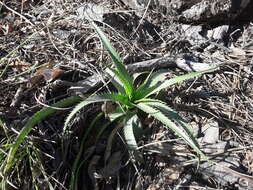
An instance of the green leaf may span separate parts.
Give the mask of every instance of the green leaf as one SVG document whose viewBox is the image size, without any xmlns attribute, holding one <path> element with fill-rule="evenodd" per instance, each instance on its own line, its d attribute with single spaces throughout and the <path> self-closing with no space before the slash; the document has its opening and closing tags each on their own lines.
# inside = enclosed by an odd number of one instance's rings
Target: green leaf
<svg viewBox="0 0 253 190">
<path fill-rule="evenodd" d="M 134 128 L 138 128 L 141 123 L 139 120 L 138 116 L 135 114 L 133 115 L 127 116 L 125 122 L 123 129 L 123 131 L 127 146 L 130 152 L 130 154 L 133 154 L 135 160 L 141 162 L 143 161 L 143 158 L 141 154 L 138 150 L 138 146 L 135 137 L 134 132 Z"/>
<path fill-rule="evenodd" d="M 110 77 L 110 81 L 113 85 L 118 91 L 120 93 L 123 95 L 124 94 L 126 94 L 124 88 L 123 84 L 122 83 L 114 72 L 109 68 L 108 67 L 105 71 L 109 76 Z"/>
<path fill-rule="evenodd" d="M 110 94 L 104 94 L 100 96 L 102 96 L 109 99 L 113 100 L 114 102 L 118 102 L 122 104 L 123 105 L 127 106 L 131 106 L 130 102 L 128 98 L 128 97 L 125 96 L 120 94 L 114 93 Z"/>
<path fill-rule="evenodd" d="M 163 71 L 158 71 L 152 74 L 152 76 L 150 78 L 148 85 L 149 85 L 148 87 L 156 86 L 159 82 L 160 83 L 164 82 L 167 78 L 168 75 L 172 73 L 170 72 L 169 72 L 166 70 L 161 70 Z"/>
<path fill-rule="evenodd" d="M 136 90 L 135 95 L 135 100 L 138 100 L 143 98 L 160 84 L 165 81 L 167 77 L 166 77 L 169 73 L 169 72 L 162 70 L 164 71 L 150 72 L 150 73 L 142 85 Z"/>
<path fill-rule="evenodd" d="M 158 92 L 163 89 L 167 88 L 174 84 L 179 83 L 185 80 L 199 76 L 205 73 L 214 71 L 214 69 L 211 69 L 207 70 L 198 72 L 194 72 L 176 77 L 168 80 L 166 80 L 166 72 L 159 73 L 155 73 L 155 74 L 152 78 L 152 80 L 149 86 L 151 86 L 147 89 L 144 89 L 144 90 L 138 93 L 142 95 L 139 98 L 139 99 L 148 97 L 149 96 Z"/>
<path fill-rule="evenodd" d="M 0 126 L 3 126 L 4 124 L 4 123 L 0 118 Z"/>
<path fill-rule="evenodd" d="M 123 85 L 124 90 L 124 94 L 126 94 L 130 97 L 132 97 L 134 92 L 133 85 L 129 83 L 126 79 L 126 78 L 123 77 L 123 75 L 121 75 L 121 73 L 116 70 L 112 68 L 110 68 L 112 72 L 114 72 L 115 75 L 119 78 Z"/>
<path fill-rule="evenodd" d="M 51 115 L 57 111 L 58 110 L 50 107 L 46 107 L 48 108 L 44 108 L 33 115 L 28 121 L 22 129 L 17 137 L 17 138 L 14 144 L 11 148 L 8 154 L 7 161 L 4 171 L 4 172 L 8 172 L 11 168 L 13 166 L 14 162 L 15 155 L 20 145 L 24 140 L 28 134 L 29 134 L 33 127 L 48 116 Z M 63 108 L 72 105 L 81 101 L 81 98 L 79 97 L 71 97 L 64 99 L 54 104 L 52 107 L 56 107 Z"/>
<path fill-rule="evenodd" d="M 87 98 L 75 106 L 75 107 L 70 113 L 66 119 L 64 125 L 63 131 L 65 132 L 70 121 L 72 120 L 76 113 L 86 106 L 90 104 L 95 103 L 109 101 L 115 101 L 112 99 L 106 98 L 101 95 L 97 95 Z"/>
<path fill-rule="evenodd" d="M 135 138 L 133 130 L 133 126 L 134 127 L 137 125 L 138 119 L 137 115 L 134 115 L 131 117 L 126 121 L 123 129 L 126 142 L 128 146 L 129 150 L 137 150 L 138 148 Z"/>
<path fill-rule="evenodd" d="M 132 78 L 127 71 L 125 66 L 117 53 L 105 35 L 101 29 L 93 22 L 92 23 L 92 24 L 100 38 L 103 44 L 109 53 L 112 59 L 113 63 L 116 68 L 117 69 L 112 71 L 118 76 L 119 80 L 120 79 L 124 86 L 124 88 L 129 97 L 132 97 L 133 95 L 134 89 L 133 84 L 133 80 Z"/>
<path fill-rule="evenodd" d="M 194 142 L 195 144 L 199 144 L 198 143 L 194 135 L 194 133 L 191 125 L 186 122 L 178 113 L 166 105 L 165 103 L 158 100 L 153 100 L 155 101 L 151 102 L 152 101 L 145 103 L 159 110 L 165 115 L 177 122 L 186 132 Z"/>
<path fill-rule="evenodd" d="M 104 94 L 100 95 L 95 95 L 84 100 L 75 106 L 75 107 L 70 113 L 66 119 L 65 122 L 63 130 L 65 132 L 70 121 L 72 120 L 76 113 L 86 106 L 93 103 L 104 102 L 109 101 L 118 102 L 124 105 L 128 106 L 132 106 L 129 101 L 128 98 L 120 94 Z"/>
<path fill-rule="evenodd" d="M 137 89 L 135 92 L 134 97 L 135 100 L 138 100 L 142 98 L 143 96 L 143 95 L 150 85 L 151 81 L 154 81 L 152 80 L 155 75 L 155 73 L 153 73 L 153 69 L 148 75 L 144 81 Z"/>
<path fill-rule="evenodd" d="M 164 112 L 168 112 L 168 115 L 172 114 L 171 113 L 169 110 L 167 111 L 163 109 L 161 110 L 160 111 L 159 106 L 154 108 L 154 107 L 149 105 L 146 103 L 138 103 L 136 106 L 136 107 L 145 112 L 149 114 L 164 124 L 176 133 L 177 135 L 185 140 L 189 146 L 191 146 L 198 154 L 203 155 L 203 154 L 199 148 L 199 146 L 194 138 L 191 137 L 193 136 L 186 131 L 176 126 L 177 125 L 170 120 L 164 113 Z"/>
<path fill-rule="evenodd" d="M 133 76 L 132 74 L 134 81 L 134 86 L 136 87 L 142 85 L 144 85 L 146 83 L 153 72 L 153 69 L 150 73 L 150 71 L 148 71 L 137 73 L 133 73 Z"/>
</svg>

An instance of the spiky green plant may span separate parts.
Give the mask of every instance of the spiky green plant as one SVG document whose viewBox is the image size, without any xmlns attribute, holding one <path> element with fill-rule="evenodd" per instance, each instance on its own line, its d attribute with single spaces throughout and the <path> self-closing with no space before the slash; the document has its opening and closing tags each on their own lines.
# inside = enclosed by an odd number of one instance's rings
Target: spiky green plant
<svg viewBox="0 0 253 190">
<path fill-rule="evenodd" d="M 137 144 L 133 132 L 133 127 L 136 127 L 136 124 L 140 124 L 137 114 L 140 110 L 152 116 L 159 121 L 172 130 L 180 137 L 200 155 L 203 155 L 195 138 L 192 132 L 191 126 L 184 121 L 180 116 L 163 102 L 157 99 L 152 98 L 152 96 L 174 84 L 178 83 L 191 78 L 199 76 L 206 72 L 210 72 L 211 70 L 199 72 L 195 72 L 173 78 L 169 80 L 166 79 L 167 72 L 151 72 L 141 85 L 135 86 L 135 80 L 128 72 L 120 57 L 112 46 L 107 38 L 100 28 L 94 23 L 92 23 L 103 44 L 110 55 L 114 67 L 110 67 L 106 70 L 107 74 L 111 76 L 112 80 L 112 83 L 117 90 L 115 93 L 108 93 L 92 96 L 84 100 L 78 104 L 76 106 L 67 117 L 65 122 L 64 129 L 67 129 L 68 124 L 72 120 L 76 113 L 86 106 L 94 103 L 112 101 L 110 102 L 115 102 L 119 105 L 112 114 L 108 115 L 113 119 L 121 117 L 121 123 L 123 127 L 126 140 L 129 148 L 134 151 L 137 150 Z"/>
<path fill-rule="evenodd" d="M 65 120 L 64 129 L 66 131 L 70 121 L 72 120 L 76 113 L 86 106 L 90 104 L 102 102 L 116 102 L 118 105 L 113 112 L 108 115 L 111 121 L 117 121 L 119 124 L 117 128 L 122 127 L 130 152 L 132 151 L 137 158 L 139 154 L 135 154 L 138 147 L 135 139 L 134 130 L 132 129 L 139 127 L 141 124 L 137 114 L 140 110 L 152 116 L 172 130 L 180 137 L 200 155 L 204 156 L 202 153 L 189 125 L 174 111 L 163 102 L 157 99 L 154 99 L 153 96 L 162 90 L 167 88 L 172 85 L 194 77 L 200 76 L 204 73 L 213 71 L 209 70 L 200 72 L 195 72 L 177 77 L 167 80 L 167 72 L 151 72 L 142 84 L 137 85 L 136 79 L 128 73 L 125 66 L 117 53 L 110 43 L 109 41 L 102 31 L 93 23 L 92 23 L 102 42 L 112 58 L 113 67 L 106 68 L 106 73 L 111 77 L 111 81 L 117 90 L 115 93 L 107 93 L 98 95 L 94 95 L 84 99 L 77 97 L 69 97 L 58 102 L 51 108 L 44 108 L 33 115 L 22 129 L 16 139 L 15 143 L 12 144 L 8 153 L 7 157 L 4 162 L 5 166 L 0 168 L 2 175 L 7 175 L 11 170 L 17 161 L 16 154 L 20 146 L 35 125 L 42 120 L 56 112 L 56 111 L 53 107 L 57 107 L 63 108 L 72 105 L 76 105 Z M 74 167 L 77 172 L 79 167 Z M 79 157 L 76 162 L 76 165 L 78 163 Z M 112 146 L 109 144 L 108 149 Z"/>
</svg>

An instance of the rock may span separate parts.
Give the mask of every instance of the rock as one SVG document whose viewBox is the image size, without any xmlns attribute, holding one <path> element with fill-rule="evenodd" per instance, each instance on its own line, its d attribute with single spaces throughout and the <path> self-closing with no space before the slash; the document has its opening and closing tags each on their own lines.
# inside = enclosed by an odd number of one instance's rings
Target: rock
<svg viewBox="0 0 253 190">
<path fill-rule="evenodd" d="M 176 61 L 176 63 L 177 67 L 178 67 L 186 71 L 192 72 L 195 71 L 202 71 L 206 70 L 211 69 L 217 66 L 219 64 L 213 64 L 205 63 L 198 61 L 192 56 L 185 56 L 181 58 L 177 58 Z"/>
<path fill-rule="evenodd" d="M 228 157 L 224 158 L 223 156 L 221 157 L 217 157 L 214 161 L 220 165 L 214 165 L 207 162 L 200 164 L 200 165 L 199 169 L 205 180 L 207 180 L 211 178 L 216 178 L 214 179 L 218 181 L 217 182 L 223 185 L 225 185 L 237 183 L 238 179 L 239 178 L 233 175 L 228 171 L 227 171 L 222 167 L 225 167 L 230 168 L 228 167 L 238 168 L 240 164 L 239 165 L 240 160 L 239 157 L 233 156 Z"/>
<path fill-rule="evenodd" d="M 206 153 L 207 154 L 215 154 L 224 153 L 227 148 L 229 147 L 229 143 L 224 141 L 219 141 L 215 143 L 210 143 L 200 142 L 202 151 Z"/>
<path fill-rule="evenodd" d="M 211 164 L 212 163 L 207 162 L 200 164 L 199 168 L 199 172 L 203 175 L 203 179 L 208 180 L 211 178 L 221 185 L 225 186 L 229 186 L 231 185 L 236 186 L 241 190 L 245 190 L 252 189 L 253 187 L 253 178 L 245 175 L 241 173 L 240 168 L 240 161 L 241 163 L 239 156 L 235 154 L 232 155 L 232 154 L 225 157 L 223 156 L 219 156 L 212 160 L 219 164 L 215 165 Z"/>
<path fill-rule="evenodd" d="M 199 46 L 207 41 L 207 39 L 200 34 L 203 33 L 203 29 L 201 25 L 193 26 L 195 25 L 189 25 L 183 24 L 181 30 L 186 39 L 187 39 L 192 46 L 196 46 L 197 45 Z"/>
<path fill-rule="evenodd" d="M 188 9 L 182 12 L 182 17 L 181 15 L 180 20 L 183 22 L 188 22 L 186 23 L 193 22 L 197 23 L 204 22 L 209 22 L 212 20 L 216 22 L 220 22 L 225 20 L 223 19 L 228 19 L 228 13 L 232 5 L 231 4 L 230 0 L 212 1 L 206 0 L 202 0 L 202 1 L 194 5 Z"/>
<path fill-rule="evenodd" d="M 235 20 L 250 20 L 253 16 L 250 11 L 253 7 L 253 2 L 249 0 L 151 0 L 150 5 L 158 7 L 161 6 L 165 7 L 168 11 L 174 10 L 173 14 L 179 15 L 179 21 L 186 23 L 215 23 L 220 24 L 221 22 L 226 23 Z M 127 4 L 132 8 L 135 9 L 139 7 L 145 8 L 149 1 L 150 0 L 129 0 Z"/>
<path fill-rule="evenodd" d="M 203 27 L 200 25 L 192 25 L 182 24 L 181 27 L 181 31 L 182 35 L 192 46 L 192 50 L 193 48 L 193 47 L 208 50 L 212 50 L 217 48 L 217 43 L 220 43 L 221 45 L 225 44 L 225 37 L 229 34 L 227 34 L 229 27 L 229 25 L 222 25 L 218 27 L 216 27 L 212 29 L 207 29 Z"/>
<path fill-rule="evenodd" d="M 81 6 L 76 10 L 78 15 L 79 19 L 83 19 L 99 21 L 102 22 L 103 20 L 103 15 L 108 12 L 109 12 L 105 5 L 98 4 L 88 3 Z"/>
<path fill-rule="evenodd" d="M 214 123 L 208 123 L 202 127 L 202 132 L 204 135 L 204 137 L 203 137 L 201 142 L 204 143 L 214 144 L 218 142 L 219 138 L 219 127 L 217 122 L 212 122 Z"/>
<path fill-rule="evenodd" d="M 124 0 L 124 4 L 135 10 L 136 15 L 139 15 L 137 16 L 142 17 L 142 13 L 143 14 L 145 9 L 145 5 L 143 0 Z"/>
<path fill-rule="evenodd" d="M 213 40 L 222 40 L 224 38 L 228 31 L 229 27 L 229 25 L 224 25 L 217 27 L 211 30 L 209 30 L 207 31 L 207 35 L 206 35 L 208 39 Z"/>
<path fill-rule="evenodd" d="M 124 3 L 128 6 L 133 9 L 137 9 L 135 10 L 139 9 L 143 9 L 145 6 L 145 0 L 125 0 Z"/>
</svg>

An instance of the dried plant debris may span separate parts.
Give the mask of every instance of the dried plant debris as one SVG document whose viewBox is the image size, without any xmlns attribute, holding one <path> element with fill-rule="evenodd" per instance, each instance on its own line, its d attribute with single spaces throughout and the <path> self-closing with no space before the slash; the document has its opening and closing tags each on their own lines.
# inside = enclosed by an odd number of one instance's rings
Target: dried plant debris
<svg viewBox="0 0 253 190">
<path fill-rule="evenodd" d="M 202 151 L 212 158 L 218 165 L 202 161 L 197 167 L 195 155 L 190 148 L 151 117 L 141 121 L 143 128 L 138 143 L 144 160 L 142 164 L 132 162 L 123 142 L 121 129 L 115 134 L 110 153 L 105 153 L 106 143 L 114 126 L 105 126 L 108 118 L 102 114 L 101 105 L 92 105 L 85 110 L 80 110 L 74 119 L 70 133 L 66 137 L 61 133 L 64 120 L 69 113 L 69 108 L 61 109 L 47 119 L 43 120 L 36 125 L 24 143 L 16 160 L 21 160 L 9 175 L 4 176 L 2 170 L 4 166 L 0 164 L 0 186 L 3 177 L 7 182 L 7 188 L 16 187 L 16 189 L 70 189 L 70 187 L 89 189 L 207 189 L 247 190 L 253 189 L 252 180 L 253 166 L 252 162 L 253 130 L 253 31 L 252 19 L 253 2 L 249 0 L 133 0 L 122 1 L 118 0 L 96 1 L 67 0 L 63 1 L 35 0 L 1 0 L 0 6 L 0 161 L 4 160 L 10 144 L 14 143 L 17 135 L 31 115 L 43 107 L 47 107 L 64 98 L 74 95 L 85 96 L 108 89 L 112 92 L 116 89 L 106 85 L 109 78 L 103 72 L 111 62 L 95 31 L 90 24 L 90 20 L 95 20 L 96 24 L 104 31 L 124 61 L 130 73 L 151 72 L 163 69 L 172 73 L 166 77 L 171 78 L 188 72 L 205 70 L 215 66 L 220 67 L 217 71 L 171 87 L 158 96 L 176 111 L 192 125 Z M 80 151 L 80 160 L 77 164 L 79 181 L 85 180 L 85 185 L 71 181 L 73 164 Z M 101 112 L 102 116 L 95 123 L 90 133 L 88 127 L 96 114 Z M 83 145 L 82 140 L 86 133 L 88 134 Z"/>
</svg>

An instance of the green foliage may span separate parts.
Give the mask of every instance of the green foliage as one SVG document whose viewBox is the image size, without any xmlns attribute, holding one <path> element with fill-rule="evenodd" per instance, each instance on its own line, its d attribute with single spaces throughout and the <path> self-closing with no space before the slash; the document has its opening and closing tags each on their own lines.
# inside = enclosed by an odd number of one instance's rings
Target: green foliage
<svg viewBox="0 0 253 190">
<path fill-rule="evenodd" d="M 210 70 L 199 72 L 195 72 L 173 78 L 174 79 L 167 80 L 167 76 L 168 72 L 151 72 L 146 78 L 143 83 L 136 82 L 134 78 L 128 73 L 126 68 L 119 56 L 101 29 L 94 23 L 92 23 L 104 46 L 107 50 L 112 59 L 113 67 L 108 67 L 105 71 L 110 77 L 112 83 L 118 91 L 115 93 L 108 93 L 97 95 L 93 95 L 87 98 L 83 99 L 79 97 L 72 97 L 61 100 L 52 106 L 62 108 L 72 105 L 76 105 L 66 119 L 64 125 L 64 131 L 67 131 L 70 123 L 77 113 L 82 109 L 91 104 L 102 102 L 115 102 L 118 106 L 107 115 L 112 122 L 117 121 L 119 127 L 123 127 L 123 130 L 129 151 L 138 162 L 142 159 L 138 151 L 138 147 L 134 132 L 134 128 L 140 126 L 139 118 L 137 113 L 141 111 L 151 115 L 173 131 L 180 137 L 190 146 L 196 151 L 198 155 L 204 157 L 194 136 L 191 130 L 191 126 L 184 121 L 180 116 L 163 102 L 159 100 L 152 98 L 152 96 L 167 88 L 172 85 L 194 77 L 200 76 L 204 73 L 214 71 Z M 32 116 L 20 132 L 16 139 L 15 143 L 11 147 L 8 154 L 3 173 L 6 174 L 11 170 L 16 160 L 15 155 L 27 136 L 35 125 L 42 120 L 58 111 L 53 108 L 44 108 Z M 73 167 L 73 173 L 78 175 L 80 167 L 80 157 L 83 151 L 83 144 L 87 138 L 88 131 L 82 142 L 82 146 Z M 71 180 L 71 189 L 76 189 L 77 177 L 73 177 Z M 91 129 L 94 124 L 93 122 L 90 127 Z M 108 127 L 107 123 L 104 128 Z M 111 147 L 112 139 L 109 147 Z"/>
<path fill-rule="evenodd" d="M 167 88 L 172 85 L 194 77 L 199 76 L 206 72 L 210 72 L 213 70 L 209 70 L 200 72 L 195 72 L 173 78 L 169 80 L 166 79 L 167 72 L 151 72 L 143 83 L 135 87 L 135 81 L 128 73 L 125 66 L 105 35 L 99 27 L 94 23 L 92 23 L 104 46 L 107 50 L 112 59 L 112 62 L 114 67 L 105 69 L 109 76 L 113 77 L 112 83 L 118 91 L 117 93 L 109 94 L 95 95 L 84 100 L 73 109 L 67 118 L 65 124 L 65 130 L 69 123 L 73 118 L 76 113 L 89 104 L 97 102 L 111 101 L 118 103 L 119 107 L 115 109 L 117 113 L 121 112 L 120 116 L 125 115 L 122 120 L 126 142 L 128 145 L 130 151 L 137 151 L 138 146 L 133 133 L 133 126 L 134 128 L 137 122 L 132 122 L 137 119 L 137 115 L 132 113 L 136 113 L 140 110 L 154 117 L 176 133 L 180 137 L 184 139 L 186 143 L 194 149 L 198 154 L 203 155 L 196 140 L 191 131 L 191 126 L 186 123 L 178 114 L 159 100 L 149 98 L 162 90 Z M 115 114 L 115 112 L 111 114 Z"/>
<path fill-rule="evenodd" d="M 40 181 L 45 179 L 45 183 L 43 184 L 43 188 L 46 188 L 52 190 L 54 189 L 52 184 L 47 175 L 41 159 L 42 152 L 38 149 L 34 143 L 29 139 L 25 143 L 18 147 L 18 151 L 15 153 L 15 157 L 11 165 L 11 170 L 6 171 L 8 154 L 7 153 L 13 146 L 16 142 L 16 135 L 4 122 L 0 120 L 0 130 L 3 129 L 3 133 L 0 133 L 0 150 L 1 148 L 0 155 L 0 190 L 19 189 L 24 183 L 24 181 L 28 183 L 32 183 L 34 189 L 42 189 Z M 29 175 L 23 176 L 24 172 L 29 172 Z"/>
<path fill-rule="evenodd" d="M 15 155 L 20 146 L 21 142 L 22 144 L 23 142 L 28 134 L 29 134 L 33 127 L 48 116 L 49 116 L 56 112 L 57 110 L 53 108 L 50 107 L 44 108 L 43 109 L 36 113 L 30 118 L 26 124 L 22 129 L 17 137 L 15 142 L 11 147 L 9 151 L 7 159 L 5 165 L 6 163 L 3 174 L 8 174 L 8 173 L 14 164 L 15 162 Z M 81 98 L 79 97 L 71 97 L 62 100 L 54 104 L 53 107 L 57 107 L 62 108 L 67 107 L 71 105 L 75 104 L 81 101 Z"/>
</svg>

